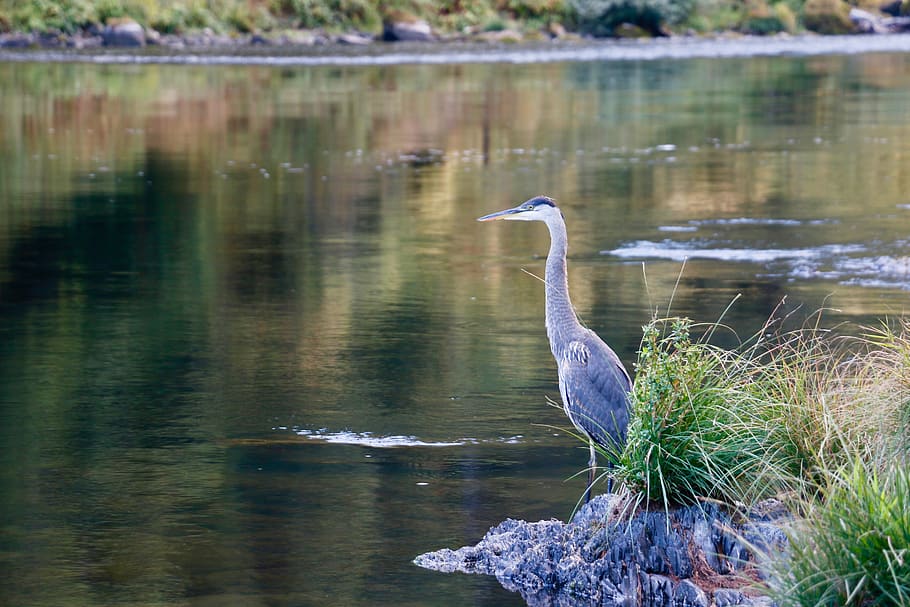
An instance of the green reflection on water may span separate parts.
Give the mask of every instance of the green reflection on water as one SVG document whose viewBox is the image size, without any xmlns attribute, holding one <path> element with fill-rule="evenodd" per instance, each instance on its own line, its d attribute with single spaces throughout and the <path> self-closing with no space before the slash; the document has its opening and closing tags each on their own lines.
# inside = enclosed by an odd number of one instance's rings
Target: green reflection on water
<svg viewBox="0 0 910 607">
<path fill-rule="evenodd" d="M 676 261 L 649 261 L 647 291 L 638 261 L 598 254 L 637 241 L 687 240 L 689 232 L 660 232 L 661 227 L 693 229 L 692 241 L 774 248 L 901 242 L 906 239 L 910 102 L 907 56 L 872 56 L 523 65 L 419 66 L 352 68 L 225 68 L 0 64 L 0 398 L 1 594 L 12 604 L 396 604 L 501 604 L 520 601 L 486 579 L 434 575 L 409 565 L 417 552 L 474 541 L 503 517 L 566 517 L 583 484 L 564 480 L 584 466 L 585 456 L 570 439 L 545 426 L 568 425 L 543 396 L 556 397 L 555 376 L 542 328 L 542 285 L 520 269 L 542 275 L 547 236 L 540 226 L 481 226 L 473 218 L 542 192 L 562 201 L 572 235 L 571 286 L 580 315 L 630 362 L 651 307 L 666 302 L 680 267 Z M 713 320 L 738 291 L 746 295 L 727 320 L 746 336 L 756 329 L 785 294 L 810 311 L 826 302 L 843 310 L 832 318 L 862 320 L 905 311 L 906 290 L 848 284 L 794 267 L 693 259 L 673 300 L 676 313 Z M 463 442 L 457 447 L 382 449 L 325 443 L 294 435 L 293 428 L 413 436 L 425 441 Z M 717 221 L 742 217 L 795 221 L 727 226 Z"/>
</svg>

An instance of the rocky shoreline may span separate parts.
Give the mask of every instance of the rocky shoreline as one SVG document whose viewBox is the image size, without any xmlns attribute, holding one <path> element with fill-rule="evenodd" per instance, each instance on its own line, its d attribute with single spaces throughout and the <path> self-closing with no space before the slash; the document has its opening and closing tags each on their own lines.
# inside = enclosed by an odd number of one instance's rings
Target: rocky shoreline
<svg viewBox="0 0 910 607">
<path fill-rule="evenodd" d="M 93 25 L 73 33 L 58 31 L 0 33 L 0 49 L 67 49 L 80 50 L 159 48 L 172 52 L 189 51 L 202 49 L 305 48 L 338 45 L 360 47 L 393 42 L 468 42 L 512 44 L 517 43 L 551 41 L 577 42 L 593 40 L 567 31 L 561 25 L 553 24 L 543 30 L 528 32 L 506 29 L 494 31 L 467 30 L 461 33 L 444 35 L 436 32 L 424 21 L 399 22 L 386 23 L 380 36 L 359 32 L 330 33 L 325 31 L 296 29 L 265 33 L 233 34 L 222 34 L 209 29 L 179 34 L 164 34 L 127 19 L 103 25 Z M 910 32 L 910 17 L 882 15 L 854 8 L 849 15 L 857 34 L 896 34 Z M 616 39 L 650 37 L 633 26 L 626 28 L 620 26 Z M 727 36 L 742 36 L 734 31 L 714 35 Z"/>
<path fill-rule="evenodd" d="M 232 35 L 217 33 L 210 29 L 180 34 L 164 34 L 144 27 L 130 19 L 103 26 L 92 26 L 74 33 L 55 31 L 32 33 L 22 32 L 0 33 L 0 48 L 15 49 L 86 49 L 159 47 L 174 51 L 203 48 L 314 47 L 334 45 L 367 46 L 375 43 L 394 42 L 460 42 L 467 41 L 512 43 L 558 39 L 563 40 L 581 40 L 580 36 L 566 32 L 561 26 L 555 25 L 539 32 L 525 33 L 509 29 L 494 31 L 466 31 L 459 34 L 442 35 L 434 32 L 424 21 L 390 23 L 385 26 L 382 35 L 376 36 L 361 32 L 330 33 L 322 30 L 293 29 L 267 33 L 238 34 Z"/>
<path fill-rule="evenodd" d="M 507 590 L 519 592 L 531 607 L 574 605 L 583 603 L 610 606 L 658 607 L 671 605 L 695 607 L 726 607 L 734 605 L 764 607 L 773 605 L 770 599 L 760 596 L 755 587 L 765 575 L 761 562 L 770 555 L 781 558 L 789 545 L 780 525 L 790 518 L 781 504 L 773 499 L 758 505 L 740 520 L 712 502 L 665 511 L 643 511 L 631 517 L 623 516 L 623 498 L 614 495 L 600 495 L 584 506 L 568 524 L 554 519 L 534 523 L 509 519 L 491 529 L 477 545 L 426 553 L 415 558 L 415 565 L 438 571 L 494 575 Z"/>
</svg>

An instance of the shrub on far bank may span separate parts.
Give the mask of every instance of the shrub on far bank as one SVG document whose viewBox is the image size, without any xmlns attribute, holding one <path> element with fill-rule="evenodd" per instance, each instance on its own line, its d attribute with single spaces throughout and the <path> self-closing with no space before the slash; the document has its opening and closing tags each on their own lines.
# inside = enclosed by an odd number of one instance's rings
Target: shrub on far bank
<svg viewBox="0 0 910 607">
<path fill-rule="evenodd" d="M 850 6 L 843 0 L 807 0 L 803 8 L 803 22 L 806 28 L 820 34 L 838 35 L 854 33 L 856 28 L 849 17 Z"/>
<path fill-rule="evenodd" d="M 149 23 L 152 28 L 162 33 L 170 34 L 207 28 L 218 31 L 223 29 L 214 15 L 201 3 L 193 3 L 188 5 L 182 4 L 175 4 L 154 16 Z"/>
<path fill-rule="evenodd" d="M 495 7 L 498 12 L 522 23 L 525 31 L 548 29 L 551 24 L 563 24 L 571 19 L 572 12 L 568 0 L 495 0 Z"/>
<path fill-rule="evenodd" d="M 696 0 L 693 11 L 682 25 L 699 33 L 705 33 L 719 31 L 726 31 L 738 29 L 742 21 L 742 5 L 728 0 Z"/>
<path fill-rule="evenodd" d="M 495 0 L 495 8 L 501 12 L 506 12 L 519 19 L 547 18 L 557 15 L 564 15 L 568 9 L 568 0 Z"/>
<path fill-rule="evenodd" d="M 250 4 L 237 4 L 230 9 L 225 17 L 225 21 L 229 27 L 243 34 L 253 33 L 259 31 L 268 31 L 274 29 L 277 25 L 277 20 L 267 8 L 263 6 L 257 6 Z"/>
<path fill-rule="evenodd" d="M 664 27 L 682 23 L 691 15 L 695 5 L 695 0 L 569 0 L 579 32 L 595 36 L 610 36 L 620 24 L 627 23 L 635 25 L 655 35 L 662 33 Z"/>
<path fill-rule="evenodd" d="M 9 30 L 18 31 L 40 31 L 55 30 L 71 34 L 97 20 L 94 3 L 87 0 L 64 0 L 57 2 L 49 0 L 30 0 L 26 2 L 13 2 L 8 0 L 0 4 L 0 22 L 7 22 Z"/>
<path fill-rule="evenodd" d="M 351 29 L 367 32 L 378 33 L 381 29 L 382 21 L 378 7 L 378 3 L 370 0 L 276 0 L 273 9 L 282 16 L 293 18 L 295 27 L 309 29 L 323 28 L 332 31 Z"/>
<path fill-rule="evenodd" d="M 797 17 L 786 3 L 780 2 L 770 5 L 763 0 L 751 0 L 746 3 L 745 13 L 738 29 L 744 33 L 754 35 L 767 35 L 785 32 L 792 33 L 796 31 L 797 25 Z"/>
</svg>

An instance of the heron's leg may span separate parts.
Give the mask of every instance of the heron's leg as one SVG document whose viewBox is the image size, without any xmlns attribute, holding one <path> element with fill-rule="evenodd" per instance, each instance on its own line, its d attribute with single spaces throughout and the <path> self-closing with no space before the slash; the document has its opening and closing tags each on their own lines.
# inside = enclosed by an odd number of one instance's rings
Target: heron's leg
<svg viewBox="0 0 910 607">
<path fill-rule="evenodd" d="M 590 502 L 592 487 L 595 479 L 596 459 L 596 453 L 593 441 L 589 441 L 589 445 L 590 453 L 588 475 L 588 481 L 585 496 L 585 503 Z"/>
<path fill-rule="evenodd" d="M 608 463 L 608 467 L 610 471 L 610 475 L 608 476 L 607 487 L 607 493 L 612 495 L 613 483 L 613 479 L 612 472 L 614 468 L 614 464 L 612 461 Z"/>
</svg>

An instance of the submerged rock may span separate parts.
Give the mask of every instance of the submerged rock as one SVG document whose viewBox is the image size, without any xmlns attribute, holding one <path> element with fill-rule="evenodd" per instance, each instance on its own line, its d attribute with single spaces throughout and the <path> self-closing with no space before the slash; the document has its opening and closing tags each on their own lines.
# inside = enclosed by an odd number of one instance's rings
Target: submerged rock
<svg viewBox="0 0 910 607">
<path fill-rule="evenodd" d="M 761 577 L 755 560 L 786 550 L 787 539 L 775 521 L 787 516 L 783 508 L 758 508 L 740 522 L 711 502 L 664 512 L 642 512 L 630 517 L 622 515 L 623 499 L 614 495 L 600 495 L 581 509 L 569 524 L 554 519 L 533 523 L 509 519 L 491 529 L 477 545 L 422 554 L 413 561 L 421 567 L 446 572 L 480 573 L 495 576 L 506 589 L 519 592 L 531 606 L 572 605 L 580 600 L 597 605 L 724 607 L 728 605 L 771 605 L 767 599 L 751 596 L 749 587 Z"/>
</svg>

